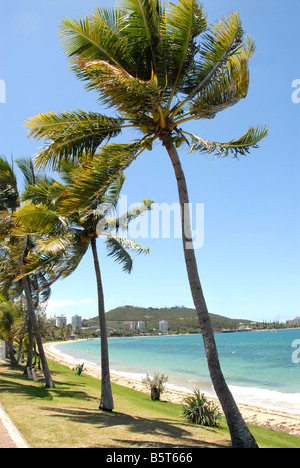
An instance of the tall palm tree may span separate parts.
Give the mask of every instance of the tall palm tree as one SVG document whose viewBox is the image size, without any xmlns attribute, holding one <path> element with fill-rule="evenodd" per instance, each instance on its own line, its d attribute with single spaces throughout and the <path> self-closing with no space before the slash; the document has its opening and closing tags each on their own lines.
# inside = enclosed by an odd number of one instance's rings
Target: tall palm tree
<svg viewBox="0 0 300 468">
<path fill-rule="evenodd" d="M 20 196 L 17 183 L 17 179 L 13 164 L 10 164 L 4 157 L 0 157 L 0 217 L 1 221 L 0 234 L 0 256 L 4 251 L 9 256 L 3 261 L 5 257 L 2 256 L 2 261 L 0 265 L 0 273 L 6 273 L 2 277 L 6 283 L 6 290 L 12 287 L 14 282 L 23 266 L 25 260 L 28 253 L 30 240 L 27 236 L 16 236 L 14 232 L 15 222 L 14 224 L 13 216 L 20 207 Z M 31 325 L 34 331 L 42 363 L 46 387 L 51 388 L 55 386 L 50 373 L 43 345 L 38 323 L 35 312 L 34 298 L 33 291 L 40 289 L 36 278 L 32 282 L 30 277 L 24 277 L 21 281 L 23 290 L 26 298 L 27 308 Z M 25 176 L 25 180 L 33 167 L 31 163 L 27 164 L 23 161 L 24 167 L 27 167 L 29 173 Z M 47 287 L 46 298 L 50 294 Z M 34 181 L 32 176 L 31 181 Z"/>
<path fill-rule="evenodd" d="M 109 176 L 111 181 L 146 149 L 151 150 L 154 141 L 160 141 L 166 149 L 172 163 L 177 183 L 182 215 L 182 231 L 183 247 L 190 287 L 203 337 L 211 379 L 226 416 L 234 447 L 253 447 L 257 446 L 245 423 L 229 390 L 221 370 L 213 332 L 197 269 L 196 259 L 192 245 L 189 212 L 183 208 L 189 203 L 187 186 L 177 149 L 183 142 L 189 144 L 189 151 L 236 157 L 247 154 L 268 134 L 265 127 L 250 128 L 242 137 L 225 142 L 211 141 L 182 129 L 184 123 L 192 120 L 211 119 L 218 113 L 237 103 L 247 95 L 249 80 L 248 64 L 255 51 L 254 41 L 244 33 L 238 13 L 234 12 L 222 18 L 209 27 L 202 7 L 197 0 L 179 0 L 177 4 L 169 2 L 165 7 L 160 0 L 123 0 L 119 8 L 107 9 L 99 7 L 93 13 L 78 20 L 64 19 L 60 27 L 63 47 L 70 58 L 71 66 L 79 78 L 85 81 L 87 88 L 99 91 L 99 100 L 115 111 L 115 116 L 109 117 L 93 112 L 74 111 L 57 114 L 50 112 L 32 117 L 26 123 L 32 137 L 46 140 L 46 146 L 36 155 L 36 164 L 40 167 L 48 166 L 58 169 L 63 162 L 86 161 L 87 177 L 92 170 L 92 165 L 101 163 L 111 166 Z M 108 144 L 108 140 L 118 135 L 126 128 L 139 129 L 143 134 L 141 138 L 129 144 Z M 85 189 L 85 176 L 76 182 L 78 193 L 83 196 Z M 105 181 L 95 178 L 100 193 L 105 189 Z"/>
<path fill-rule="evenodd" d="M 38 235 L 37 250 L 28 257 L 23 269 L 23 273 L 38 273 L 39 270 L 46 271 L 51 283 L 55 281 L 60 277 L 66 278 L 76 269 L 90 246 L 92 251 L 97 284 L 98 302 L 98 313 L 100 326 L 101 346 L 101 398 L 99 408 L 106 411 L 112 411 L 114 406 L 110 378 L 108 344 L 106 324 L 103 288 L 96 242 L 98 237 L 104 236 L 108 253 L 118 262 L 122 264 L 123 270 L 130 273 L 134 264 L 130 252 L 149 254 L 148 250 L 128 239 L 119 235 L 119 231 L 127 227 L 129 222 L 151 208 L 151 201 L 144 199 L 142 205 L 133 208 L 116 219 L 111 217 L 116 207 L 125 178 L 124 176 L 119 177 L 115 183 L 110 186 L 104 196 L 93 198 L 94 184 L 94 177 L 91 173 L 89 189 L 90 201 L 78 199 L 78 193 L 74 200 L 74 182 L 80 175 L 80 166 L 72 170 L 66 167 L 64 172 L 60 174 L 65 183 L 44 179 L 44 181 L 28 187 L 24 195 L 24 199 L 31 202 L 24 204 L 15 215 L 15 220 L 23 233 Z"/>
</svg>

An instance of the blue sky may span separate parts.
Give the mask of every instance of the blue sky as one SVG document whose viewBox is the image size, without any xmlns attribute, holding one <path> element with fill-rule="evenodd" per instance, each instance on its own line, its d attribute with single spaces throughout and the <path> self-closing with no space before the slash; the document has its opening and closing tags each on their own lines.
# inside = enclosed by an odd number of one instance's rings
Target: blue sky
<svg viewBox="0 0 300 468">
<path fill-rule="evenodd" d="M 300 105 L 292 101 L 292 83 L 300 77 L 300 50 L 298 35 L 300 7 L 299 0 L 209 0 L 202 2 L 210 23 L 236 9 L 240 14 L 245 31 L 255 39 L 257 51 L 250 64 L 250 86 L 248 97 L 237 105 L 221 113 L 213 120 L 190 123 L 186 128 L 204 138 L 227 141 L 243 135 L 251 125 L 267 124 L 270 129 L 268 138 L 261 143 L 260 147 L 238 161 L 233 159 L 217 159 L 208 155 L 188 154 L 187 148 L 180 147 L 180 155 L 187 179 L 191 204 L 204 203 L 204 246 L 196 251 L 199 272 L 208 306 L 210 312 L 234 318 L 246 318 L 254 320 L 285 320 L 300 315 L 299 304 L 300 257 L 299 188 L 299 121 Z M 26 0 L 2 0 L 0 7 L 0 87 L 5 83 L 6 103 L 0 103 L 0 153 L 8 157 L 34 156 L 42 143 L 29 139 L 23 124 L 27 118 L 40 112 L 80 109 L 104 112 L 96 101 L 95 94 L 87 91 L 71 72 L 59 41 L 58 25 L 63 17 L 78 17 L 89 13 L 98 5 L 110 5 L 114 2 L 90 0 Z M 106 254 L 104 244 L 99 240 L 99 251 L 107 310 L 126 304 L 148 307 L 165 307 L 175 305 L 193 306 L 185 269 L 181 239 L 136 239 L 151 250 L 149 256 L 136 257 L 132 274 L 127 276 Z M 144 196 L 158 203 L 174 203 L 178 201 L 176 184 L 167 154 L 158 144 L 151 152 L 145 152 L 126 172 L 127 177 L 123 190 L 129 204 L 140 202 Z M 76 313 L 88 318 L 97 315 L 96 285 L 90 251 L 77 271 L 69 278 L 54 285 L 47 313 L 66 314 L 69 318 Z M 132 136 L 124 134 L 123 142 Z"/>
</svg>

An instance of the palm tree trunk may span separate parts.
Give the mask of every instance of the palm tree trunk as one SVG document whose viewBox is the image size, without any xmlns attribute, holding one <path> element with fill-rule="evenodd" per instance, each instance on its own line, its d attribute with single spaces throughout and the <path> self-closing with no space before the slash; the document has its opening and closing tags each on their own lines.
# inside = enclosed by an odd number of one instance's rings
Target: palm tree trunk
<svg viewBox="0 0 300 468">
<path fill-rule="evenodd" d="M 31 324 L 35 334 L 36 340 L 38 347 L 43 369 L 43 373 L 45 378 L 45 384 L 46 388 L 55 388 L 55 385 L 52 379 L 49 369 L 45 353 L 43 347 L 43 345 L 39 327 L 36 317 L 34 309 L 30 287 L 29 277 L 23 277 L 22 280 L 23 287 L 25 294 L 27 304 L 27 308 Z M 23 262 L 21 257 L 18 258 L 19 265 L 20 271 L 22 270 Z"/>
<path fill-rule="evenodd" d="M 46 388 L 55 388 L 55 385 L 52 379 L 49 369 L 45 353 L 43 347 L 43 345 L 39 327 L 36 317 L 33 305 L 28 276 L 22 279 L 22 281 L 27 303 L 28 311 L 30 318 L 31 323 L 35 334 L 36 341 L 38 348 L 43 369 L 43 373 L 45 378 L 45 384 Z"/>
<path fill-rule="evenodd" d="M 33 332 L 31 323 L 30 318 L 28 313 L 28 349 L 26 366 L 24 371 L 24 375 L 27 375 L 27 367 L 32 368 L 33 356 Z"/>
<path fill-rule="evenodd" d="M 18 365 L 18 361 L 16 359 L 14 354 L 14 350 L 13 341 L 10 340 L 8 343 L 8 344 L 10 359 L 11 366 L 16 367 Z"/>
<path fill-rule="evenodd" d="M 203 338 L 207 361 L 210 374 L 213 385 L 222 407 L 229 427 L 233 447 L 238 448 L 256 448 L 258 447 L 244 420 L 228 387 L 222 372 L 220 364 L 212 327 L 201 285 L 199 277 L 194 249 L 192 245 L 191 227 L 189 210 L 187 209 L 189 202 L 187 186 L 184 174 L 177 151 L 173 143 L 169 132 L 165 132 L 162 136 L 163 142 L 167 150 L 173 166 L 177 182 L 181 209 L 182 233 L 183 247 L 188 277 L 191 291 Z"/>
<path fill-rule="evenodd" d="M 29 315 L 28 318 L 28 351 L 27 362 L 26 367 L 32 368 L 33 358 L 33 331 L 31 321 Z M 25 370 L 26 374 L 27 374 L 26 368 Z"/>
<path fill-rule="evenodd" d="M 99 409 L 106 411 L 112 411 L 114 407 L 111 387 L 110 376 L 109 362 L 108 343 L 106 326 L 106 322 L 103 290 L 98 256 L 96 244 L 96 236 L 91 241 L 97 283 L 98 297 L 98 310 L 100 327 L 101 345 L 101 397 Z"/>
</svg>

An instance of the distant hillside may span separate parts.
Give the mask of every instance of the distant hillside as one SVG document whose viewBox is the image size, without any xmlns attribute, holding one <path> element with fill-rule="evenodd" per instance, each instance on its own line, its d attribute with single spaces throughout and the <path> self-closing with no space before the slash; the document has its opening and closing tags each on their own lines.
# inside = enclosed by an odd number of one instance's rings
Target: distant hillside
<svg viewBox="0 0 300 468">
<path fill-rule="evenodd" d="M 118 307 L 106 313 L 107 326 L 116 330 L 123 329 L 123 324 L 130 321 L 144 321 L 146 324 L 146 330 L 152 331 L 159 328 L 159 321 L 164 320 L 168 321 L 169 332 L 179 333 L 190 332 L 199 332 L 199 326 L 196 314 L 195 309 L 174 306 L 169 308 L 144 308 L 127 305 L 123 307 Z M 218 315 L 210 314 L 212 324 L 214 331 L 231 330 L 235 330 L 241 327 L 250 327 L 251 320 L 239 319 L 231 319 Z M 83 320 L 83 327 L 92 326 L 99 326 L 98 316 L 89 320 Z"/>
</svg>

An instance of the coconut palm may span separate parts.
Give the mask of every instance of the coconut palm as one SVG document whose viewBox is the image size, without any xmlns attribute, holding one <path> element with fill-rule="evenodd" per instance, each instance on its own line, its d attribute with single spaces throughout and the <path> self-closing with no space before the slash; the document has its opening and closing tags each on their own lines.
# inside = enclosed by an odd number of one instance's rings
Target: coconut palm
<svg viewBox="0 0 300 468">
<path fill-rule="evenodd" d="M 4 157 L 0 157 L 0 217 L 1 221 L 0 236 L 0 281 L 1 291 L 7 291 L 11 288 L 16 289 L 20 288 L 20 282 L 16 285 L 14 284 L 28 254 L 32 240 L 27 236 L 16 236 L 14 232 L 15 223 L 13 217 L 20 206 L 20 195 L 18 190 L 17 179 L 13 163 L 10 164 Z M 46 357 L 44 352 L 43 345 L 38 323 L 35 312 L 35 301 L 41 294 L 41 289 L 37 275 L 35 278 L 29 277 L 22 278 L 21 283 L 26 299 L 28 313 L 31 325 L 34 331 L 42 363 L 46 387 L 50 388 L 55 386 L 50 373 Z M 33 169 L 32 163 L 27 163 L 23 160 L 20 165 L 24 170 L 27 166 L 27 174 L 24 178 L 28 181 L 30 170 Z M 46 300 L 50 292 L 48 286 L 46 288 L 44 300 Z M 33 182 L 33 175 L 29 181 Z M 34 290 L 37 294 L 34 299 Z M 43 276 L 41 272 L 39 279 Z"/>
<path fill-rule="evenodd" d="M 10 237 L 4 237 L 0 242 L 0 293 L 6 293 L 6 300 L 9 300 L 10 296 L 14 298 L 21 298 L 21 302 L 26 326 L 26 334 L 29 338 L 29 344 L 27 348 L 27 367 L 31 368 L 33 360 L 33 339 L 32 326 L 26 300 L 23 294 L 23 279 L 18 279 L 20 274 L 19 261 L 19 255 L 23 255 L 24 262 L 32 246 L 32 239 L 28 236 L 26 237 L 27 245 L 23 244 L 23 252 L 20 252 L 20 244 L 17 248 L 15 244 L 14 236 L 11 236 L 12 232 L 10 232 Z M 30 283 L 30 289 L 32 304 L 38 319 L 38 313 L 43 310 L 41 306 L 49 299 L 51 291 L 47 279 L 41 270 L 38 274 L 30 275 L 29 279 Z M 6 222 L 8 218 L 3 220 L 2 229 L 7 229 Z M 3 212 L 0 212 L 0 219 L 2 219 Z M 23 374 L 27 375 L 26 367 Z M 8 215 L 10 219 L 12 215 Z M 40 332 L 41 330 L 39 325 Z"/>
<path fill-rule="evenodd" d="M 64 172 L 59 175 L 64 178 L 64 183 L 60 183 L 51 179 L 28 187 L 24 197 L 27 201 L 15 216 L 15 221 L 21 225 L 21 230 L 31 234 L 38 235 L 37 250 L 28 257 L 27 262 L 23 269 L 24 273 L 37 273 L 41 269 L 46 272 L 51 284 L 60 277 L 64 278 L 70 275 L 78 266 L 90 246 L 92 251 L 97 284 L 98 302 L 98 311 L 100 327 L 101 345 L 101 397 L 99 409 L 110 411 L 114 408 L 110 379 L 108 346 L 103 289 L 96 242 L 98 237 L 104 237 L 109 255 L 122 265 L 124 271 L 131 273 L 133 265 L 131 252 L 148 254 L 148 250 L 129 239 L 119 235 L 119 231 L 126 230 L 129 222 L 136 218 L 145 211 L 151 209 L 151 201 L 144 199 L 142 205 L 133 208 L 115 220 L 113 216 L 125 178 L 124 176 L 119 177 L 115 183 L 111 185 L 104 196 L 93 198 L 94 177 L 91 173 L 90 202 L 78 200 L 78 193 L 74 201 L 74 182 L 80 175 L 80 166 L 72 170 L 66 167 Z"/>
<path fill-rule="evenodd" d="M 249 80 L 248 64 L 255 51 L 254 41 L 244 33 L 238 13 L 234 12 L 222 18 L 209 27 L 202 7 L 197 0 L 181 0 L 176 4 L 169 2 L 166 6 L 159 0 L 123 0 L 119 8 L 107 9 L 99 7 L 93 13 L 78 20 L 65 18 L 60 25 L 62 44 L 78 77 L 86 82 L 87 89 L 98 90 L 100 101 L 116 113 L 110 117 L 98 113 L 81 111 L 40 114 L 29 119 L 26 123 L 32 137 L 46 141 L 46 146 L 36 155 L 36 164 L 40 167 L 58 168 L 65 162 L 85 161 L 88 178 L 94 164 L 110 165 L 109 180 L 112 180 L 146 149 L 151 150 L 154 141 L 160 141 L 167 151 L 173 166 L 177 183 L 182 214 L 182 233 L 184 253 L 191 291 L 203 337 L 211 378 L 229 425 L 233 447 L 254 447 L 256 443 L 242 418 L 224 378 L 221 370 L 213 332 L 197 269 L 197 264 L 192 244 L 189 214 L 184 208 L 189 202 L 187 186 L 177 149 L 183 143 L 187 143 L 191 152 L 237 157 L 248 154 L 268 134 L 265 127 L 251 127 L 242 137 L 225 142 L 212 141 L 183 129 L 185 123 L 193 120 L 212 119 L 220 112 L 237 103 L 247 95 Z M 127 128 L 139 129 L 143 136 L 130 144 L 108 143 L 110 139 L 118 135 Z M 85 176 L 76 182 L 78 193 L 82 197 L 85 192 Z M 107 182 L 95 177 L 99 192 L 105 190 Z"/>
</svg>

